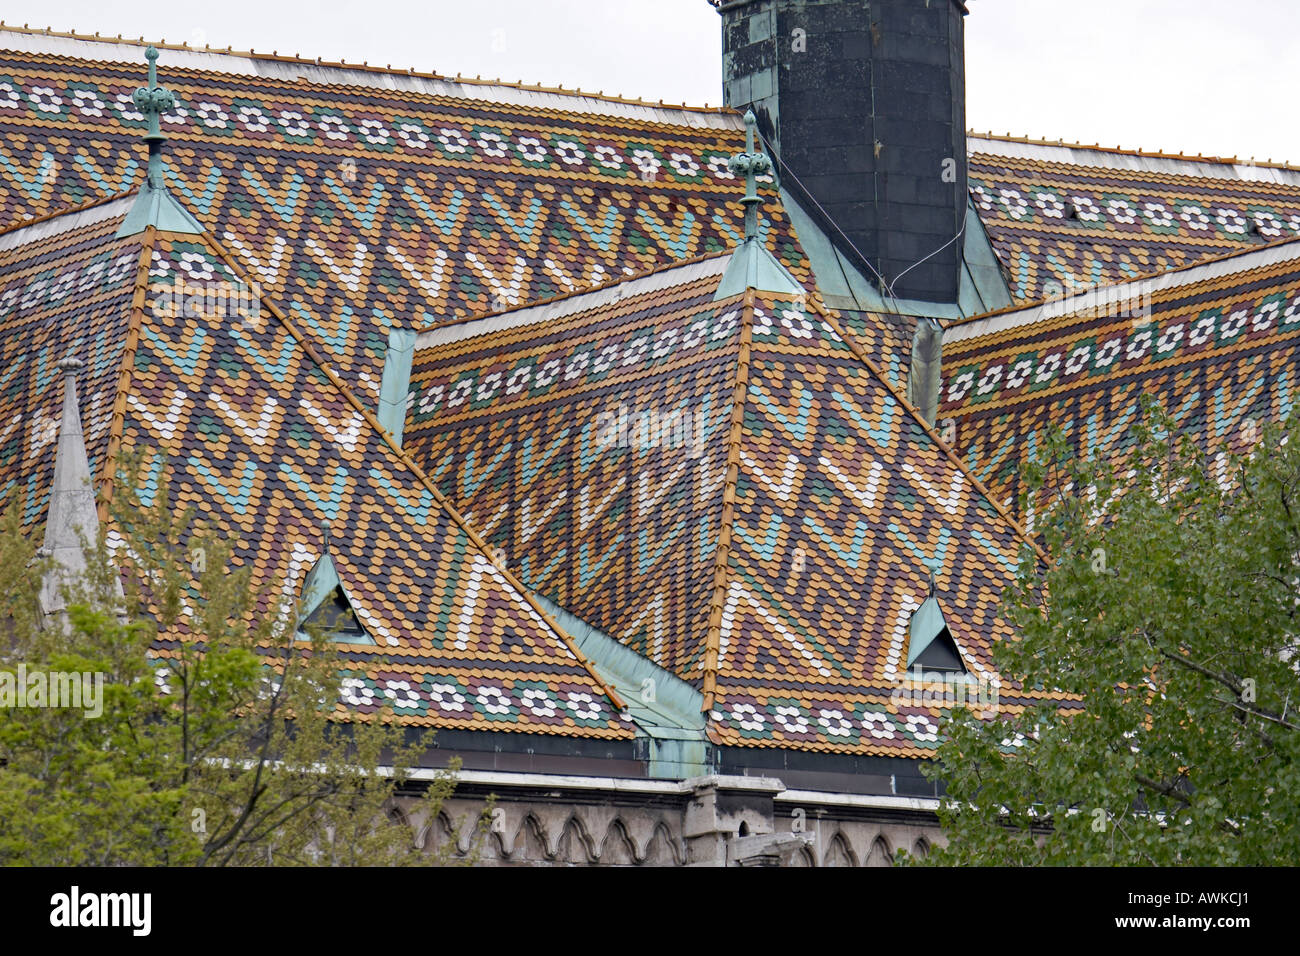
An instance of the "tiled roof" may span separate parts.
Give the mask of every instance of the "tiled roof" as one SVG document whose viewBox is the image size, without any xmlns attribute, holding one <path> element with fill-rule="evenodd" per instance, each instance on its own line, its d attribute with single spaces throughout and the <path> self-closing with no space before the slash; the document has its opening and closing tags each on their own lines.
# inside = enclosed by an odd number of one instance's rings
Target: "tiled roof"
<svg viewBox="0 0 1300 956">
<path fill-rule="evenodd" d="M 727 258 L 714 257 L 571 298 L 426 332 L 417 341 L 405 445 L 527 584 L 580 618 L 684 677 L 700 677 L 726 461 L 725 444 L 740 325 L 738 302 L 712 302 Z"/>
<path fill-rule="evenodd" d="M 1017 471 L 1040 448 L 1049 421 L 1064 428 L 1081 458 L 1096 455 L 1123 466 L 1143 394 L 1153 396 L 1209 451 L 1242 450 L 1255 442 L 1261 423 L 1286 418 L 1292 408 L 1300 330 L 1300 238 L 1080 295 L 951 325 L 945 334 L 942 415 L 957 420 L 957 445 L 968 464 L 1009 504 L 1020 494 Z"/>
<path fill-rule="evenodd" d="M 132 201 L 127 196 L 0 233 L 0 496 L 19 502 L 24 524 L 31 527 L 43 521 L 54 472 L 54 456 L 62 393 L 56 362 L 72 353 L 87 364 L 78 377 L 83 425 L 93 474 L 101 470 L 123 364 L 123 352 L 141 254 L 139 240 L 113 238 Z"/>
<path fill-rule="evenodd" d="M 587 96 L 467 83 L 269 58 L 178 51 L 163 54 L 158 75 L 181 103 L 161 124 L 168 138 L 167 181 L 175 194 L 289 311 L 366 400 L 373 402 L 389 328 L 445 321 L 546 297 L 663 263 L 728 248 L 739 238 L 741 187 L 725 163 L 744 143 L 739 118 L 730 113 L 661 108 Z M 1 30 L 0 99 L 0 223 L 18 221 L 129 187 L 142 176 L 141 119 L 129 98 L 144 76 L 140 47 Z M 802 278 L 807 266 L 778 203 L 771 205 L 765 226 L 769 248 Z"/>
<path fill-rule="evenodd" d="M 1300 234 L 1300 169 L 1283 166 L 1030 142 L 971 135 L 968 140 L 970 190 L 977 209 L 1004 270 L 1012 297 L 1022 303 L 1065 289 L 1106 284 L 1177 267 Z"/>
<path fill-rule="evenodd" d="M 255 298 L 240 266 L 207 237 L 147 232 L 124 239 L 112 238 L 133 196 L 0 234 L 0 292 L 6 420 L 14 429 L 0 464 L 0 485 L 27 494 L 29 515 L 38 522 L 52 476 L 50 415 L 60 398 L 52 363 L 72 352 L 88 362 L 81 398 L 92 465 L 106 495 L 118 445 L 158 452 L 146 465 L 142 495 L 150 501 L 165 470 L 176 505 L 193 507 L 207 526 L 229 539 L 235 564 L 252 569 L 252 587 L 279 582 L 291 598 L 323 550 L 322 523 L 332 530 L 331 556 L 357 616 L 377 644 L 343 646 L 351 676 L 344 707 L 367 714 L 372 699 L 393 705 L 403 722 L 436 726 L 604 737 L 631 737 L 632 730 L 567 638 L 491 559 L 482 542 L 390 440 L 285 313 L 265 297 Z M 160 655 L 182 634 L 161 636 Z"/>
<path fill-rule="evenodd" d="M 898 701 L 910 616 L 928 593 L 926 559 L 940 560 L 939 599 L 974 676 L 991 677 L 990 644 L 1010 633 L 996 615 L 1000 591 L 1010 582 L 1023 539 L 859 347 L 822 307 L 753 293 L 713 302 L 727 256 L 701 260 L 549 303 L 426 331 L 417 342 L 406 443 L 444 492 L 469 514 L 525 584 L 703 689 L 713 738 L 723 744 L 919 756 L 935 747 L 939 708 Z M 1014 707 L 1017 690 L 1005 687 L 1002 701 Z"/>
</svg>

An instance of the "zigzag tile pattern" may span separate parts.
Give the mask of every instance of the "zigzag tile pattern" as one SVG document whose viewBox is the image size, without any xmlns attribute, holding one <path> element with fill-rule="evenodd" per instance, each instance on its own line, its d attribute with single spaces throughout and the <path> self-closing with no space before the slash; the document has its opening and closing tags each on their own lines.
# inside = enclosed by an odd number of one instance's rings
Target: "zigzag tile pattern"
<svg viewBox="0 0 1300 956">
<path fill-rule="evenodd" d="M 723 260 L 715 260 L 665 271 L 661 288 L 629 293 L 613 303 L 590 307 L 586 295 L 520 311 L 509 323 L 487 319 L 468 324 L 457 341 L 432 341 L 417 348 L 405 444 L 528 586 L 689 681 L 698 681 L 709 612 L 708 604 L 726 464 L 724 442 L 730 411 L 740 319 L 739 301 L 713 303 Z M 704 271 L 704 275 L 671 284 L 672 276 Z"/>
<path fill-rule="evenodd" d="M 389 329 L 440 322 L 568 292 L 669 261 L 724 250 L 740 238 L 742 186 L 726 167 L 727 157 L 743 148 L 743 131 L 601 116 L 367 87 L 323 86 L 169 66 L 165 54 L 159 64 L 160 81 L 176 93 L 180 105 L 164 118 L 168 185 L 220 242 L 248 265 L 254 279 L 283 303 L 358 392 L 374 401 Z M 127 188 L 143 178 L 142 120 L 129 100 L 144 75 L 142 65 L 80 61 L 62 55 L 0 52 L 0 224 L 37 216 Z M 764 227 L 769 247 L 802 277 L 808 269 L 779 203 L 768 203 Z"/>
<path fill-rule="evenodd" d="M 53 478 L 57 431 L 62 405 L 62 380 L 55 363 L 73 355 L 87 364 L 78 376 L 78 393 L 92 474 L 101 468 L 121 372 L 126 331 L 141 254 L 139 239 L 113 239 L 126 210 L 124 201 L 85 212 L 90 222 L 69 227 L 73 219 L 51 220 L 0 235 L 0 502 L 18 504 L 25 527 L 43 522 Z"/>
<path fill-rule="evenodd" d="M 407 442 L 450 498 L 492 527 L 491 538 L 531 587 L 704 689 L 714 741 L 726 744 L 917 756 L 934 749 L 941 703 L 894 693 L 911 688 L 904 674 L 909 617 L 928 593 L 926 558 L 940 559 L 940 597 L 974 675 L 993 681 L 990 646 L 1010 633 L 997 618 L 998 600 L 1018 561 L 1021 538 L 886 382 L 816 306 L 746 296 L 711 302 L 725 259 L 678 267 L 590 294 L 427 332 L 417 346 Z M 690 448 L 664 439 L 663 419 L 693 407 L 705 406 L 706 495 L 691 494 L 701 463 Z M 639 417 L 650 411 L 660 424 L 656 442 L 636 441 Z M 646 634 L 645 622 L 663 619 L 669 639 L 663 645 Z M 1020 689 L 1002 687 L 1002 704 L 1015 708 Z"/>
<path fill-rule="evenodd" d="M 321 551 L 321 523 L 330 525 L 332 556 L 358 618 L 380 647 L 376 652 L 353 651 L 341 709 L 365 714 L 390 701 L 398 715 L 410 723 L 599 736 L 631 735 L 601 688 L 556 630 L 519 593 L 428 487 L 422 484 L 288 327 L 254 301 L 250 308 L 235 295 L 213 307 L 175 309 L 174 284 L 246 288 L 248 284 L 200 239 L 163 237 L 153 249 L 149 300 L 132 372 L 122 443 L 157 449 L 169 459 L 171 494 L 231 537 L 236 562 L 252 568 L 254 586 L 278 579 L 292 595 Z"/>
<path fill-rule="evenodd" d="M 1252 446 L 1263 423 L 1288 418 L 1294 401 L 1300 329 L 1300 246 L 1299 240 L 1224 261 L 1224 276 L 1183 281 L 1174 273 L 1168 287 L 1149 296 L 1131 296 L 1122 290 L 1091 306 L 959 341 L 945 340 L 943 414 L 956 420 L 957 444 L 969 465 L 1007 506 L 1019 508 L 1019 470 L 1040 448 L 1049 422 L 1063 428 L 1081 458 L 1099 456 L 1122 468 L 1132 444 L 1131 427 L 1138 419 L 1142 395 L 1154 396 L 1208 452 L 1241 451 Z M 1283 259 L 1266 264 L 1251 263 L 1269 254 Z M 1116 310 L 1113 305 L 1130 300 L 1139 308 Z M 1003 318 L 1009 324 L 1017 319 L 1014 311 Z"/>
<path fill-rule="evenodd" d="M 1077 158 L 1080 151 L 1061 149 L 1062 161 L 1050 160 L 1053 147 L 1040 147 L 1034 157 L 1010 156 L 980 151 L 979 141 L 972 141 L 968 177 L 972 198 L 1008 279 L 1011 295 L 1016 301 L 1027 302 L 1084 287 L 1104 285 L 1181 266 L 1300 234 L 1300 178 L 1295 173 L 1279 176 L 1283 181 L 1231 178 L 1215 174 L 1227 165 L 1188 160 L 1182 165 L 1205 168 L 1205 175 L 1164 172 L 1158 160 L 1137 154 L 1099 159 L 1096 166 L 1065 160 L 1065 153 Z"/>
<path fill-rule="evenodd" d="M 71 353 L 86 360 L 82 398 L 91 461 L 101 482 L 107 482 L 114 445 L 147 450 L 141 494 L 150 502 L 166 474 L 176 506 L 195 508 L 205 524 L 229 539 L 235 565 L 252 569 L 252 585 L 279 584 L 292 599 L 323 549 L 322 523 L 334 532 L 330 552 L 359 619 L 377 643 L 344 648 L 349 667 L 339 713 L 369 713 L 388 703 L 406 723 L 598 737 L 631 737 L 631 727 L 563 635 L 518 591 L 461 523 L 381 435 L 306 344 L 203 237 L 148 233 L 125 240 L 113 239 L 125 203 L 113 203 L 22 228 L 0 237 L 6 247 L 0 273 L 9 405 L 19 417 L 0 472 L 6 487 L 31 484 L 30 499 L 39 502 L 48 494 L 61 390 L 52 363 Z M 162 657 L 181 635 L 164 635 L 155 651 Z"/>
<path fill-rule="evenodd" d="M 912 614 L 928 594 L 926 559 L 940 561 L 937 593 L 949 625 L 975 679 L 993 681 L 991 644 L 1012 634 L 997 612 L 1001 590 L 1012 580 L 1022 540 L 874 366 L 842 338 L 838 319 L 790 302 L 761 299 L 755 302 L 726 589 L 719 639 L 717 690 L 712 713 L 717 739 L 727 744 L 918 756 L 936 747 L 940 708 L 905 692 L 906 635 Z M 1001 703 L 1015 707 L 1020 689 L 1001 686 Z"/>
</svg>

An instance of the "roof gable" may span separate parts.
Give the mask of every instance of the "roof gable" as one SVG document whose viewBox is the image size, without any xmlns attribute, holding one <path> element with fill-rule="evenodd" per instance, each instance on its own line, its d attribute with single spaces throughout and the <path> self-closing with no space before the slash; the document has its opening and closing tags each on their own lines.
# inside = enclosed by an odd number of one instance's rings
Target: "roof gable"
<svg viewBox="0 0 1300 956">
<path fill-rule="evenodd" d="M 753 292 L 713 301 L 730 257 L 723 256 L 657 272 L 549 303 L 426 331 L 417 341 L 406 445 L 497 547 L 530 588 L 701 689 L 713 739 L 720 743 L 914 755 L 930 748 L 939 709 L 899 707 L 892 697 L 904 675 L 906 625 L 929 591 L 927 560 L 938 557 L 953 588 L 945 606 L 978 675 L 992 680 L 990 645 L 1010 632 L 994 618 L 1001 589 L 1010 581 L 1022 542 L 1019 533 L 826 311 L 793 298 Z"/>
</svg>

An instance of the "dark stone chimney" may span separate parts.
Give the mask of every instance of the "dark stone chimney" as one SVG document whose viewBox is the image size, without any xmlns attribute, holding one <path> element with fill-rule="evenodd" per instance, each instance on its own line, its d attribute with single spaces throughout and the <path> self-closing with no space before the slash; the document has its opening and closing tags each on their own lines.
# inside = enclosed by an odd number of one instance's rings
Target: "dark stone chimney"
<svg viewBox="0 0 1300 956">
<path fill-rule="evenodd" d="M 963 239 L 952 241 L 964 223 L 967 199 L 964 98 L 964 6 L 956 0 L 711 0 L 723 19 L 724 86 L 726 103 L 737 110 L 754 109 L 760 131 L 780 160 L 778 167 L 782 184 L 853 262 L 864 258 L 892 285 L 895 297 L 949 303 L 957 301 Z M 865 276 L 879 283 L 869 268 L 861 267 Z"/>
</svg>

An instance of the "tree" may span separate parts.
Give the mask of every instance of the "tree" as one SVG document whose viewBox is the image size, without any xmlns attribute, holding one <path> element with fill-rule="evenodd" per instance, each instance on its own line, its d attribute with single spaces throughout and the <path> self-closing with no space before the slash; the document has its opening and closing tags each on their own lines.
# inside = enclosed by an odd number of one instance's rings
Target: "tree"
<svg viewBox="0 0 1300 956">
<path fill-rule="evenodd" d="M 1043 562 L 1027 547 L 1002 609 L 1020 636 L 994 650 L 1004 683 L 1000 718 L 980 721 L 966 709 L 953 712 L 931 774 L 948 788 L 939 814 L 949 842 L 926 859 L 933 864 L 1013 864 L 1259 865 L 1300 860 L 1299 685 L 1296 666 L 1297 616 L 1300 611 L 1300 425 L 1264 427 L 1252 454 L 1208 454 L 1177 430 L 1156 405 L 1146 401 L 1129 469 L 1120 476 L 1098 462 L 1077 462 L 1059 433 L 1025 475 L 1030 500 L 1049 501 L 1036 526 L 1050 560 Z M 1021 689 L 1058 691 L 1082 706 L 1059 706 L 1062 698 L 1008 705 Z"/>
<path fill-rule="evenodd" d="M 21 530 L 17 508 L 7 508 L 0 531 L 0 620 L 7 622 L 8 651 L 0 655 L 0 674 L 100 674 L 104 683 L 97 717 L 85 707 L 13 707 L 0 725 L 0 864 L 71 865 L 204 865 L 415 864 L 452 862 L 453 846 L 431 853 L 417 846 L 411 826 L 392 811 L 394 795 L 407 786 L 421 745 L 405 742 L 389 711 L 369 719 L 339 720 L 340 663 L 329 635 L 313 629 L 306 641 L 297 631 L 297 609 L 278 598 L 276 588 L 250 589 L 248 569 L 234 567 L 227 543 L 189 509 L 175 510 L 164 477 L 151 504 L 142 503 L 136 482 L 144 456 L 122 459 L 107 532 L 85 545 L 88 572 L 67 589 L 67 621 L 43 627 L 38 604 L 39 582 L 48 565 Z M 433 779 L 408 816 L 433 821 L 454 787 L 457 764 Z M 486 811 L 478 826 L 479 843 L 486 831 Z"/>
</svg>

